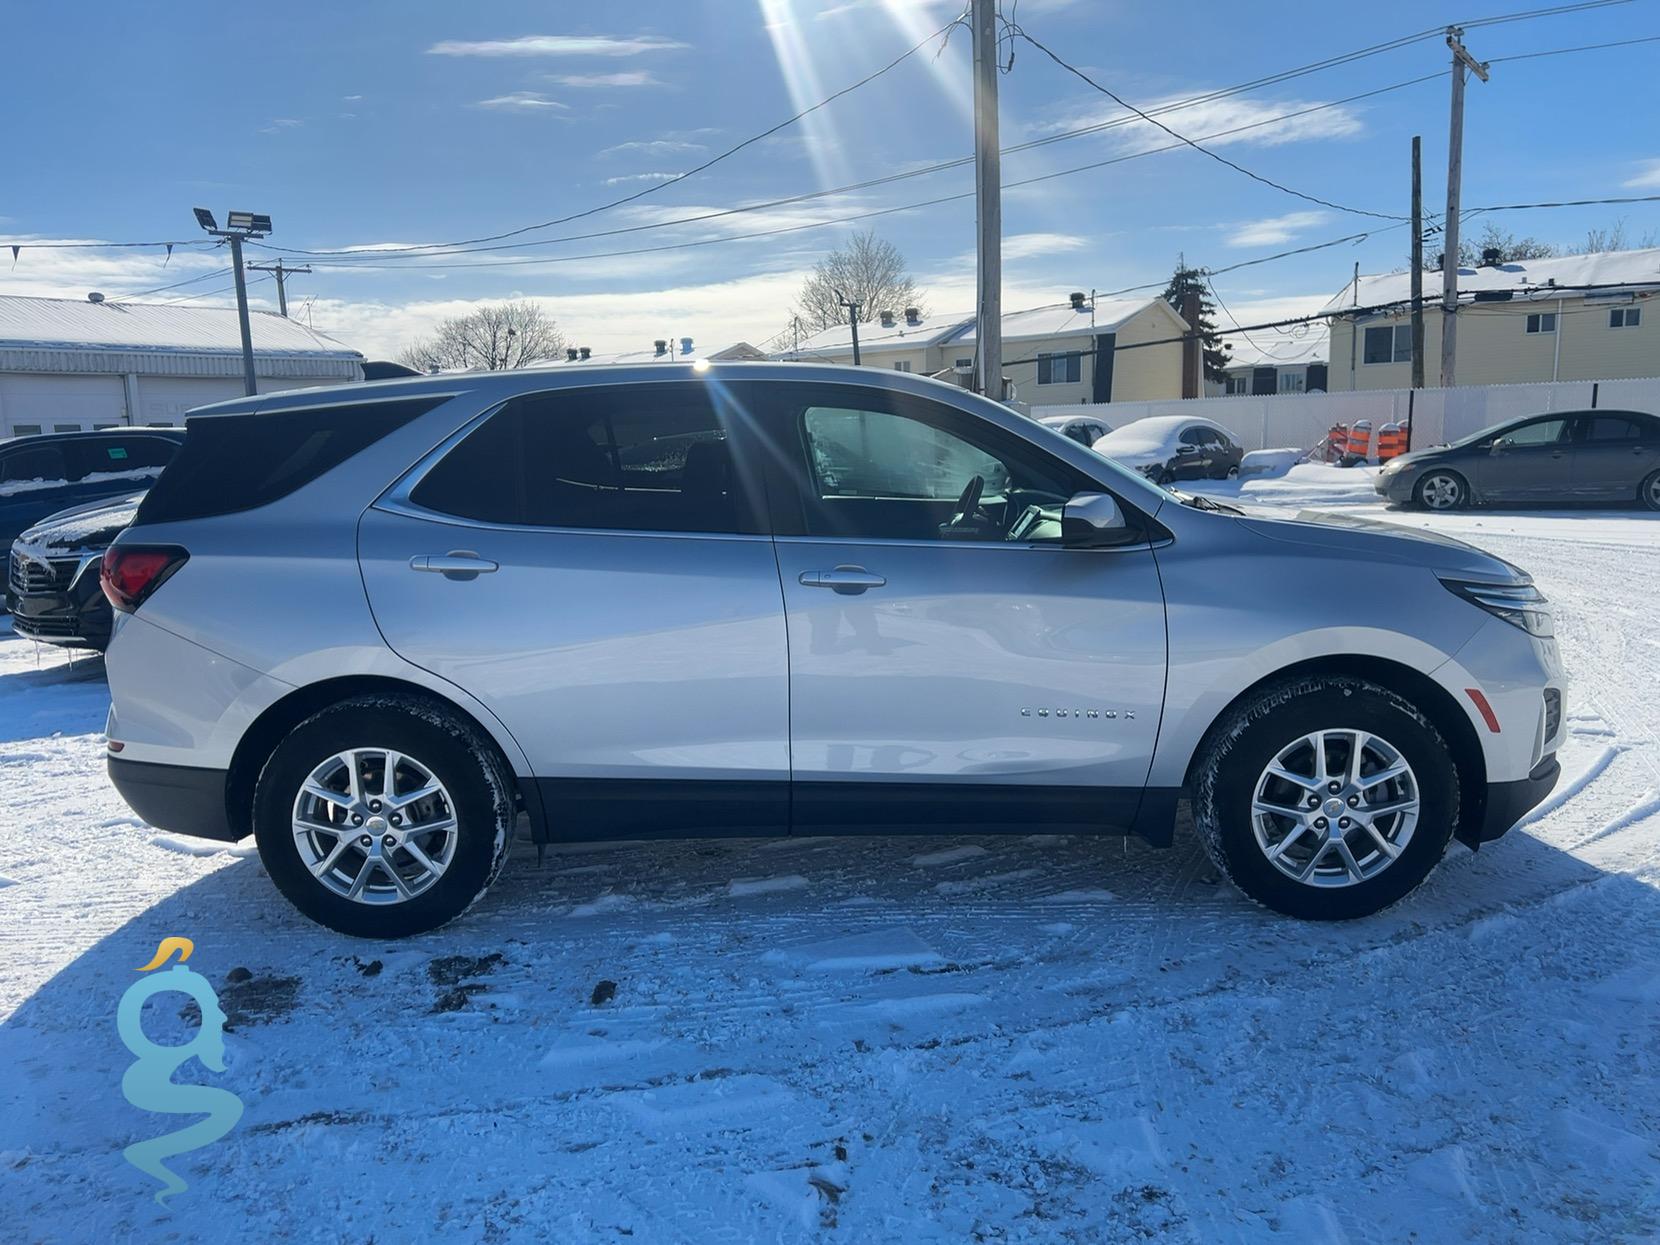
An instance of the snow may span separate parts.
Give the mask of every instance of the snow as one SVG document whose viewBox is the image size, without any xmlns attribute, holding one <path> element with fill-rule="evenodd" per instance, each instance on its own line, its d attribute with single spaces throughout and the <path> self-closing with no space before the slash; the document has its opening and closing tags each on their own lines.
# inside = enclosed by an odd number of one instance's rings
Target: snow
<svg viewBox="0 0 1660 1245">
<path fill-rule="evenodd" d="M 111 301 L 96 303 L 83 299 L 63 299 L 0 295 L 0 349 L 51 347 L 202 352 L 240 352 L 241 344 L 239 323 L 235 312 L 222 308 Z M 260 356 L 291 355 L 358 360 L 363 356 L 339 342 L 292 319 L 268 312 L 252 311 L 249 316 L 254 352 Z"/>
<path fill-rule="evenodd" d="M 1371 491 L 1371 470 L 1299 465 L 1280 477 L 1201 486 L 1253 508 L 1288 514 L 1312 504 L 1454 534 L 1528 569 L 1554 602 L 1570 697 L 1562 799 L 1477 855 L 1456 846 L 1422 890 L 1380 917 L 1343 925 L 1298 924 L 1260 910 L 1215 878 L 1184 817 L 1174 850 L 1078 837 L 875 836 L 571 845 L 538 856 L 524 841 L 488 898 L 449 929 L 393 945 L 352 941 L 310 925 L 279 899 L 246 845 L 202 855 L 137 822 L 103 776 L 103 668 L 0 633 L 0 991 L 0 1162 L 12 1235 L 25 1240 L 848 1241 L 1637 1241 L 1660 1233 L 1660 698 L 1660 516 L 1614 510 L 1424 514 L 1386 510 Z M 130 1109 L 118 1088 L 128 1057 L 113 1034 L 116 1001 L 161 938 L 188 935 L 229 1016 L 225 1074 L 180 1073 L 239 1093 L 248 1111 L 229 1136 L 176 1162 L 191 1187 L 162 1211 L 119 1149 L 185 1122 Z M 192 1027 L 155 1003 L 146 1023 L 156 1040 L 183 1041 Z"/>
<path fill-rule="evenodd" d="M 1561 292 L 1557 287 L 1583 292 L 1583 287 L 1624 287 L 1650 290 L 1660 285 L 1660 247 L 1627 251 L 1595 253 L 1507 262 L 1496 266 L 1460 267 L 1458 283 L 1460 297 L 1470 301 L 1479 293 L 1508 292 L 1514 296 L 1555 299 Z M 1354 305 L 1371 306 L 1411 300 L 1411 273 L 1405 270 L 1393 273 L 1360 276 L 1358 286 L 1352 280 L 1324 306 L 1322 313 L 1338 313 Z"/>
<path fill-rule="evenodd" d="M 121 481 L 149 481 L 161 473 L 163 467 L 156 466 L 119 472 L 104 472 L 90 473 L 73 482 L 78 485 L 93 485 Z M 49 489 L 62 489 L 71 487 L 71 482 L 62 478 L 52 479 L 37 478 L 28 480 L 9 480 L 0 484 L 0 498 Z"/>
</svg>

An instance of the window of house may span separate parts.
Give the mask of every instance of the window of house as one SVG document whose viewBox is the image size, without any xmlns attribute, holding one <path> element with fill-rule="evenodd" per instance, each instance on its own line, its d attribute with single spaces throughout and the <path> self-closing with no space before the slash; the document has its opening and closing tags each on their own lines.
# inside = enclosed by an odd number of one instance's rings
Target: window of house
<svg viewBox="0 0 1660 1245">
<path fill-rule="evenodd" d="M 895 361 L 892 366 L 895 371 L 908 373 L 912 371 L 912 363 L 909 361 Z"/>
<path fill-rule="evenodd" d="M 1624 308 L 1614 308 L 1609 311 L 1609 328 L 1630 328 L 1639 327 L 1641 320 L 1641 309 L 1637 307 L 1628 307 Z"/>
<path fill-rule="evenodd" d="M 1363 341 L 1363 363 L 1368 364 L 1411 362 L 1411 325 L 1371 327 L 1366 329 Z"/>
<path fill-rule="evenodd" d="M 1299 370 L 1280 371 L 1278 378 L 1278 392 L 1283 393 L 1302 393 L 1306 391 L 1307 381 L 1306 372 Z"/>
<path fill-rule="evenodd" d="M 1226 395 L 1244 395 L 1249 393 L 1250 383 L 1250 377 L 1243 375 L 1236 375 L 1230 374 L 1224 378 L 1224 391 Z"/>
<path fill-rule="evenodd" d="M 43 425 L 35 424 L 14 424 L 12 436 L 20 437 L 41 435 L 43 431 Z"/>
<path fill-rule="evenodd" d="M 1557 315 L 1553 312 L 1533 313 L 1526 315 L 1526 334 L 1547 334 L 1556 332 L 1557 322 Z"/>
<path fill-rule="evenodd" d="M 973 357 L 965 357 L 955 359 L 955 367 L 959 369 L 972 369 L 974 362 Z"/>
<path fill-rule="evenodd" d="M 603 387 L 527 396 L 511 401 L 448 453 L 411 492 L 411 502 L 428 509 L 476 521 L 533 526 L 629 531 L 736 533 L 759 531 L 735 469 L 725 427 L 702 384 L 649 384 L 626 389 Z"/>
<path fill-rule="evenodd" d="M 1037 383 L 1041 385 L 1079 383 L 1081 375 L 1081 356 L 1076 352 L 1039 352 L 1037 356 Z"/>
</svg>

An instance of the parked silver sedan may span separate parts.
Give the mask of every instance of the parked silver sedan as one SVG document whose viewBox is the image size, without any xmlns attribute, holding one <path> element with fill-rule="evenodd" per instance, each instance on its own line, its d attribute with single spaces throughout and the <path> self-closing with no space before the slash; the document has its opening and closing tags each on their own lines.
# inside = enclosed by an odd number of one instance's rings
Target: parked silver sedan
<svg viewBox="0 0 1660 1245">
<path fill-rule="evenodd" d="M 104 560 L 104 586 L 119 614 L 108 658 L 110 776 L 132 807 L 154 826 L 215 839 L 254 836 L 271 880 L 309 918 L 353 935 L 392 938 L 438 927 L 477 901 L 501 868 L 521 813 L 536 841 L 697 834 L 1063 832 L 1171 839 L 1181 797 L 1216 863 L 1254 900 L 1299 918 L 1357 918 L 1400 900 L 1431 871 L 1454 835 L 1473 846 L 1501 836 L 1554 785 L 1565 712 L 1549 607 L 1522 571 L 1470 547 L 1382 526 L 1268 520 L 1170 492 L 1000 405 L 926 379 L 838 366 L 715 364 L 469 374 L 241 399 L 194 414 L 184 448 Z"/>
<path fill-rule="evenodd" d="M 1393 502 L 1449 511 L 1471 504 L 1501 502 L 1554 503 L 1587 502 L 1638 503 L 1660 511 L 1660 417 L 1647 413 L 1616 410 L 1585 410 L 1529 417 L 1491 427 L 1450 445 L 1406 454 L 1391 461 L 1378 475 L 1376 491 Z"/>
</svg>

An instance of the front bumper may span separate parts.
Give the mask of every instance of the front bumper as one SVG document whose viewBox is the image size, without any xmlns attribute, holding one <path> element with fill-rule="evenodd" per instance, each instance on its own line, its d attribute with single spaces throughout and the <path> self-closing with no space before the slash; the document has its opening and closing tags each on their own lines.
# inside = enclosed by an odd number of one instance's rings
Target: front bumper
<svg viewBox="0 0 1660 1245">
<path fill-rule="evenodd" d="M 102 651 L 108 646 L 114 614 L 100 588 L 96 574 L 82 574 L 65 590 L 22 594 L 8 587 L 5 600 L 7 609 L 12 613 L 15 633 L 43 643 Z"/>
<path fill-rule="evenodd" d="M 223 841 L 235 841 L 240 837 L 229 825 L 226 806 L 226 771 L 128 760 L 112 755 L 107 761 L 110 780 L 130 808 L 152 827 L 188 836 Z"/>
<path fill-rule="evenodd" d="M 1382 473 L 1376 477 L 1374 486 L 1376 492 L 1390 502 L 1403 503 L 1411 501 L 1417 473 L 1402 471 L 1391 475 Z"/>
<path fill-rule="evenodd" d="M 1559 780 L 1561 767 L 1553 753 L 1543 758 L 1524 780 L 1490 782 L 1487 786 L 1485 804 L 1480 817 L 1469 819 L 1458 831 L 1458 839 L 1473 850 L 1483 843 L 1498 839 L 1510 830 L 1528 813 L 1545 800 Z"/>
</svg>

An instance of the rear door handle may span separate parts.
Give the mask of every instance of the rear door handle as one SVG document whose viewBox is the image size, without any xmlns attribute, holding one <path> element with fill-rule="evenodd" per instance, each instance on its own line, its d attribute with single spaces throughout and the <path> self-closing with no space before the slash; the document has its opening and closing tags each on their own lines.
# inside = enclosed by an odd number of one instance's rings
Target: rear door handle
<svg viewBox="0 0 1660 1245">
<path fill-rule="evenodd" d="M 856 595 L 872 588 L 884 587 L 887 581 L 884 577 L 869 572 L 859 566 L 844 563 L 829 571 L 806 571 L 799 574 L 798 581 L 802 586 L 827 588 L 844 595 Z"/>
<path fill-rule="evenodd" d="M 475 551 L 455 550 L 443 555 L 420 555 L 410 558 L 411 570 L 441 574 L 450 580 L 465 581 L 474 579 L 480 574 L 496 572 L 499 568 L 499 563 L 480 557 Z"/>
</svg>

